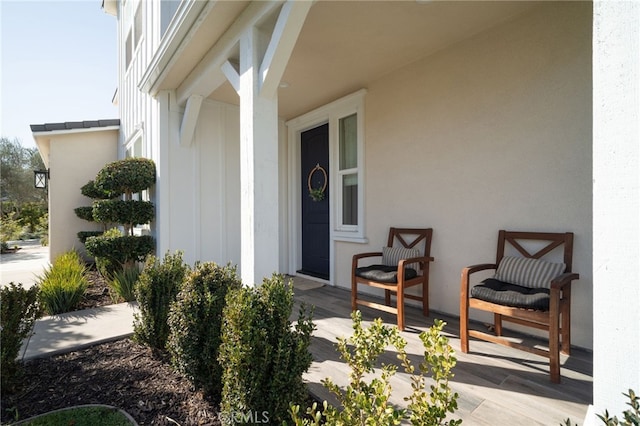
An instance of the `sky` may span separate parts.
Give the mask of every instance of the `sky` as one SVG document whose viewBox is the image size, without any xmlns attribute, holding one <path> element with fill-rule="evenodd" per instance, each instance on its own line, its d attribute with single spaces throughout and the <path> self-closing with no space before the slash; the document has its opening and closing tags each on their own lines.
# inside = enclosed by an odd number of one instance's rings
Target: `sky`
<svg viewBox="0 0 640 426">
<path fill-rule="evenodd" d="M 101 8 L 102 0 L 37 1 L 27 0 L 0 0 L 0 136 L 19 139 L 24 147 L 36 147 L 29 125 L 37 124 L 118 118 L 118 108 L 111 103 L 117 86 L 117 26 L 115 17 L 107 14 Z"/>
</svg>

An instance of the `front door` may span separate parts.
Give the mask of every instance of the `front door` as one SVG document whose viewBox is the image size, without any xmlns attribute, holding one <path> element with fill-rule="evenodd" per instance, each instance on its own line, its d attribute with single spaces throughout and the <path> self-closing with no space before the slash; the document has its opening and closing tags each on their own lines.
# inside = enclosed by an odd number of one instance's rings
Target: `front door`
<svg viewBox="0 0 640 426">
<path fill-rule="evenodd" d="M 301 133 L 301 183 L 302 191 L 301 195 L 302 223 L 302 268 L 297 272 L 329 280 L 329 142 L 328 123 L 310 130 Z"/>
</svg>

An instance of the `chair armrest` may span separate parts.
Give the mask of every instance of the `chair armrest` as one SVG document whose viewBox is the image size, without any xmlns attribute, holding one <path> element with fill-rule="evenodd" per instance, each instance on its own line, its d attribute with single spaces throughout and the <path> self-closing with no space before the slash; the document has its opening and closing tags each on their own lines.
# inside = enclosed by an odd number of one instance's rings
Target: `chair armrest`
<svg viewBox="0 0 640 426">
<path fill-rule="evenodd" d="M 434 257 L 420 256 L 422 257 L 415 257 L 404 259 L 400 259 L 398 265 L 398 270 L 403 269 L 405 264 L 410 265 L 414 263 L 419 263 L 426 264 L 426 262 L 434 261 Z"/>
<path fill-rule="evenodd" d="M 382 256 L 382 252 L 367 252 L 365 253 L 361 253 L 353 255 L 352 262 L 352 268 L 353 272 L 357 268 L 359 259 L 361 259 L 371 257 L 380 257 Z"/>
<path fill-rule="evenodd" d="M 568 273 L 564 273 L 555 278 L 551 282 L 551 289 L 562 289 L 567 286 L 570 285 L 573 280 L 579 280 L 579 274 L 570 272 Z"/>
<path fill-rule="evenodd" d="M 481 270 L 497 269 L 497 264 L 492 264 L 486 263 L 484 264 L 477 264 L 473 265 L 463 268 L 462 273 L 462 275 L 469 275 L 476 272 L 483 271 Z"/>
<path fill-rule="evenodd" d="M 497 269 L 497 264 L 492 264 L 486 263 L 484 264 L 479 264 L 473 265 L 463 268 L 461 275 L 461 298 L 466 301 L 469 296 L 469 279 L 470 275 L 476 272 L 492 269 Z"/>
</svg>

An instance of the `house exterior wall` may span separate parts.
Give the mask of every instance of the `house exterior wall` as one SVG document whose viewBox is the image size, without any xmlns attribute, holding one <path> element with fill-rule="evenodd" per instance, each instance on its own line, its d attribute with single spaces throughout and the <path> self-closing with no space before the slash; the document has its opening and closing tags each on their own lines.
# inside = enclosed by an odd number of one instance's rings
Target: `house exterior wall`
<svg viewBox="0 0 640 426">
<path fill-rule="evenodd" d="M 591 5 L 583 2 L 565 4 L 546 4 L 525 15 L 484 32 L 384 77 L 369 86 L 365 102 L 365 207 L 367 244 L 335 243 L 335 285 L 349 288 L 351 260 L 353 253 L 379 250 L 385 242 L 389 226 L 434 227 L 432 254 L 435 258 L 430 275 L 430 302 L 433 310 L 459 314 L 459 279 L 461 268 L 470 264 L 494 261 L 498 229 L 518 230 L 571 231 L 575 233 L 574 268 L 581 276 L 573 291 L 572 344 L 592 348 L 592 308 L 591 113 Z"/>
<path fill-rule="evenodd" d="M 106 164 L 117 159 L 117 152 L 118 130 L 72 133 L 55 135 L 51 137 L 50 144 L 49 161 L 51 177 L 49 181 L 49 234 L 50 256 L 51 261 L 61 254 L 72 249 L 77 249 L 82 255 L 86 254 L 83 244 L 78 240 L 77 233 L 81 231 L 101 230 L 100 225 L 86 221 L 77 217 L 74 211 L 76 207 L 87 206 L 91 205 L 92 200 L 82 195 L 81 187 L 91 180 L 95 179 L 97 173 Z"/>
</svg>

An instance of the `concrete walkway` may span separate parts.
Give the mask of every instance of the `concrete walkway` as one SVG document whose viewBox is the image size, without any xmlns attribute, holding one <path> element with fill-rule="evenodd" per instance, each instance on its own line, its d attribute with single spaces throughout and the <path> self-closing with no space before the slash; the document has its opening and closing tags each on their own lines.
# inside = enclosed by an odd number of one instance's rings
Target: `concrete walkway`
<svg viewBox="0 0 640 426">
<path fill-rule="evenodd" d="M 33 335 L 23 342 L 20 358 L 25 360 L 67 352 L 107 341 L 114 340 L 131 335 L 133 331 L 133 318 L 137 308 L 137 304 L 124 303 L 78 311 L 52 316 L 44 317 L 36 321 Z M 11 282 L 23 284 L 23 287 L 28 288 L 36 284 L 37 278 L 49 265 L 49 247 L 42 247 L 37 240 L 9 242 L 10 247 L 17 245 L 22 248 L 14 253 L 2 255 L 0 259 L 0 282 L 3 287 Z"/>
</svg>

